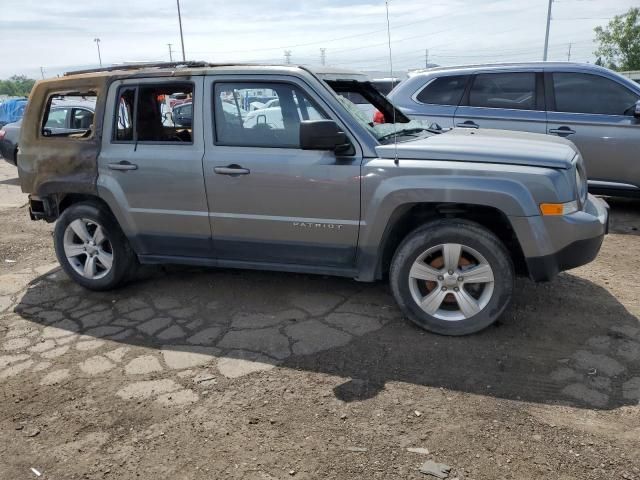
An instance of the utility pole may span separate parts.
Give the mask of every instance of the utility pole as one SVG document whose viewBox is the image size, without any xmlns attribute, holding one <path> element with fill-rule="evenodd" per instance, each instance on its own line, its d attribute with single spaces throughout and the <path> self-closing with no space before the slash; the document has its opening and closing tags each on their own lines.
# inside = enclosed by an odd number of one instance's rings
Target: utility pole
<svg viewBox="0 0 640 480">
<path fill-rule="evenodd" d="M 43 79 L 45 78 L 44 73 L 44 68 L 41 65 L 40 69 L 42 78 Z"/>
<path fill-rule="evenodd" d="M 100 67 L 102 67 L 101 53 L 100 48 L 100 38 L 94 38 L 94 42 L 96 43 L 98 52 L 99 62 Z"/>
<path fill-rule="evenodd" d="M 326 48 L 320 48 L 320 54 L 321 65 L 325 66 L 326 64 Z"/>
<path fill-rule="evenodd" d="M 427 49 L 425 49 L 425 68 L 428 68 L 429 66 L 429 50 Z"/>
<path fill-rule="evenodd" d="M 568 54 L 567 61 L 570 62 L 571 60 L 571 52 L 572 44 L 570 41 L 568 49 Z"/>
<path fill-rule="evenodd" d="M 183 32 L 181 18 L 180 4 L 180 0 L 176 0 L 177 2 L 177 7 L 179 24 L 180 34 L 182 53 L 182 58 L 183 62 L 186 62 L 185 50 L 184 45 Z"/>
<path fill-rule="evenodd" d="M 548 10 L 546 28 L 545 41 L 544 50 L 543 61 L 547 61 L 548 51 L 548 42 L 549 38 L 550 26 L 552 7 L 553 0 L 548 0 Z"/>
<path fill-rule="evenodd" d="M 285 50 L 284 52 L 285 62 L 286 64 L 290 64 L 291 62 L 291 54 L 292 54 L 291 50 Z"/>
<path fill-rule="evenodd" d="M 173 62 L 172 51 L 172 44 L 170 43 L 166 44 L 168 45 L 169 52 L 170 62 Z"/>
</svg>

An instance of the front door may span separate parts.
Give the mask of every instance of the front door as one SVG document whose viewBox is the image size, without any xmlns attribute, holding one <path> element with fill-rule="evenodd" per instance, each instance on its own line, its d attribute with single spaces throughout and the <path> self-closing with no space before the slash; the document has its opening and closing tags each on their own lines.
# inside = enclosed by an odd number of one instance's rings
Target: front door
<svg viewBox="0 0 640 480">
<path fill-rule="evenodd" d="M 455 117 L 455 126 L 462 128 L 485 128 L 511 130 L 539 133 L 546 133 L 546 115 L 544 110 L 541 75 L 533 71 L 509 72 L 479 73 L 474 76 L 469 90 L 456 110 Z"/>
<path fill-rule="evenodd" d="M 138 254 L 167 257 L 211 257 L 211 235 L 202 167 L 204 148 L 201 100 L 203 77 L 172 78 L 129 80 L 112 85 L 106 108 L 102 149 L 100 154 L 98 187 L 101 196 L 107 200 Z M 193 121 L 184 126 L 174 123 L 169 100 L 171 94 L 186 94 L 197 108 L 193 109 Z"/>
<path fill-rule="evenodd" d="M 576 72 L 554 72 L 547 75 L 548 83 L 553 87 L 551 106 L 548 116 L 548 133 L 566 138 L 577 146 L 586 164 L 587 174 L 592 186 L 619 188 L 640 188 L 640 157 L 637 152 L 640 141 L 640 123 L 633 115 L 635 102 L 639 100 L 640 96 L 621 84 L 600 75 Z"/>
<path fill-rule="evenodd" d="M 303 150 L 299 149 L 299 127 L 302 120 L 329 118 L 327 106 L 295 78 L 274 76 L 271 80 L 219 76 L 205 80 L 205 115 L 211 119 L 214 129 L 208 129 L 204 168 L 215 255 L 218 260 L 250 265 L 265 263 L 313 266 L 321 268 L 350 268 L 354 267 L 360 214 L 360 176 L 361 154 L 339 157 L 334 152 Z M 266 106 L 261 102 L 251 102 L 252 98 L 277 98 Z"/>
</svg>

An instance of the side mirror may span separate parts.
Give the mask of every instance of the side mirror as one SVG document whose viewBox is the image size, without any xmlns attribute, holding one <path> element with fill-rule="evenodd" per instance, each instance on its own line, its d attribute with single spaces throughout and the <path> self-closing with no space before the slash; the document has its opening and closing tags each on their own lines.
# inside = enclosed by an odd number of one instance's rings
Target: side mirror
<svg viewBox="0 0 640 480">
<path fill-rule="evenodd" d="M 640 119 L 640 100 L 638 100 L 635 104 L 634 111 L 633 109 L 633 114 L 636 119 Z"/>
<path fill-rule="evenodd" d="M 304 150 L 321 150 L 342 151 L 349 148 L 350 144 L 346 134 L 343 132 L 333 120 L 303 120 L 300 125 L 300 147 Z"/>
</svg>

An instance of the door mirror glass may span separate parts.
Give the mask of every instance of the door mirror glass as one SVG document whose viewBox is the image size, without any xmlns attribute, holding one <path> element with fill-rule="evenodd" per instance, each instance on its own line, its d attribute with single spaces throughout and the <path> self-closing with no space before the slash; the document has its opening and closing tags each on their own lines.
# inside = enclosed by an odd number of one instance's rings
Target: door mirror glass
<svg viewBox="0 0 640 480">
<path fill-rule="evenodd" d="M 333 120 L 309 120 L 307 121 L 302 121 L 300 125 L 300 145 L 302 150 L 324 150 L 341 151 L 350 147 L 348 139 L 346 135 Z"/>
</svg>

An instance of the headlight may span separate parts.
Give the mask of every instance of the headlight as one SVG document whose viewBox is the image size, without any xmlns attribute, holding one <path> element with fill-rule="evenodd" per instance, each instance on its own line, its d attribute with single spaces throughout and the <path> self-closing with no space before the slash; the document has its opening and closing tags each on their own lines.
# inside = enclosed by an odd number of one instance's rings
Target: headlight
<svg viewBox="0 0 640 480">
<path fill-rule="evenodd" d="M 577 199 L 580 207 L 584 206 L 586 204 L 588 192 L 587 179 L 584 169 L 581 163 L 577 163 L 576 166 L 575 176 L 576 184 Z"/>
</svg>

